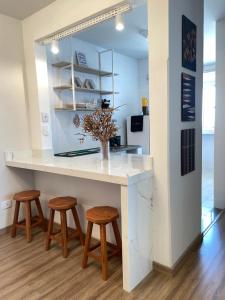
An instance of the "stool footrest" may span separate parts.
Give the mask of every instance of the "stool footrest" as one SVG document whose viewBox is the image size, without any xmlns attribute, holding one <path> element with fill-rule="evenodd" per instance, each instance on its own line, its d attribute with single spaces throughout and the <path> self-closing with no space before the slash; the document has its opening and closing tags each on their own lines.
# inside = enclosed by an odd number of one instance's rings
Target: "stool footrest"
<svg viewBox="0 0 225 300">
<path fill-rule="evenodd" d="M 107 242 L 108 249 L 107 250 L 107 255 L 108 259 L 110 259 L 115 256 L 121 256 L 121 249 L 117 246 L 111 243 Z M 93 251 L 101 247 L 101 243 L 100 242 L 95 245 L 90 247 L 88 252 L 88 256 L 92 257 L 93 258 L 98 261 L 101 261 L 101 248 L 100 250 L 100 254 L 99 256 L 96 252 L 98 251 Z"/>
<path fill-rule="evenodd" d="M 75 238 L 79 238 L 79 233 L 76 229 L 72 229 L 68 228 L 67 231 L 67 237 L 68 241 L 69 241 Z M 62 243 L 62 234 L 61 230 L 59 230 L 54 233 L 53 233 L 48 237 L 52 240 L 55 240 L 61 243 Z"/>
<path fill-rule="evenodd" d="M 37 216 L 33 216 L 35 217 L 32 217 L 31 222 L 31 227 L 33 228 L 38 226 L 44 222 Z M 18 228 L 22 228 L 23 230 L 26 226 L 26 220 L 24 219 L 22 220 L 15 224 L 15 226 Z"/>
<path fill-rule="evenodd" d="M 101 243 L 100 242 L 96 244 L 97 245 L 92 246 L 89 248 L 89 252 L 90 252 L 101 246 Z"/>
</svg>

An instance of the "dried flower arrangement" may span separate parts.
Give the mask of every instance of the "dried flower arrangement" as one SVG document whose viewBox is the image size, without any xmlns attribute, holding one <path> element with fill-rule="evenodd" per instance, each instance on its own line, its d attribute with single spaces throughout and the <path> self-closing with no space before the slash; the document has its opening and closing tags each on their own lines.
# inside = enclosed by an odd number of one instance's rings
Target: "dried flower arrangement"
<svg viewBox="0 0 225 300">
<path fill-rule="evenodd" d="M 112 118 L 113 114 L 114 111 L 118 109 L 118 106 L 117 108 L 97 109 L 93 112 L 94 113 L 84 115 L 81 120 L 81 125 L 83 129 L 83 133 L 79 133 L 80 138 L 80 142 L 83 143 L 86 136 L 87 135 L 91 135 L 94 140 L 99 141 L 101 142 L 101 146 L 102 154 L 103 159 L 108 159 L 109 149 L 109 139 L 115 136 L 116 136 L 118 129 L 115 122 L 114 122 Z"/>
<path fill-rule="evenodd" d="M 84 130 L 84 132 L 90 134 L 95 140 L 99 140 L 101 143 L 105 143 L 109 141 L 109 139 L 115 136 L 116 136 L 118 128 L 117 127 L 115 123 L 112 119 L 112 114 L 115 109 L 111 108 L 107 109 L 98 109 L 91 114 L 86 114 L 83 118 L 82 126 Z"/>
</svg>

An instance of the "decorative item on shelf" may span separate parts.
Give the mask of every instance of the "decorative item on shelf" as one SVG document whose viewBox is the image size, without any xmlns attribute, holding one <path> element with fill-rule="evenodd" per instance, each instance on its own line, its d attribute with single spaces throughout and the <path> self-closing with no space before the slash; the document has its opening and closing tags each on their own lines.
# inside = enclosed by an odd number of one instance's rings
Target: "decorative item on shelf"
<svg viewBox="0 0 225 300">
<path fill-rule="evenodd" d="M 146 97 L 142 97 L 141 101 L 142 103 L 142 109 L 143 115 L 149 115 L 149 102 L 147 98 Z"/>
<path fill-rule="evenodd" d="M 87 64 L 86 55 L 84 53 L 77 51 L 75 52 L 76 56 L 77 64 L 80 65 L 87 66 Z"/>
<path fill-rule="evenodd" d="M 87 105 L 86 103 L 83 103 L 79 102 L 81 103 L 76 103 L 76 108 L 81 109 L 86 109 Z"/>
<path fill-rule="evenodd" d="M 95 103 L 88 102 L 86 105 L 86 108 L 90 110 L 98 109 L 97 108 L 97 107 Z"/>
<path fill-rule="evenodd" d="M 101 102 L 101 108 L 104 109 L 108 109 L 110 105 L 110 100 L 104 99 L 102 99 Z"/>
<path fill-rule="evenodd" d="M 91 79 L 85 79 L 83 86 L 84 88 L 91 89 L 95 89 L 96 86 L 93 80 Z"/>
<path fill-rule="evenodd" d="M 83 84 L 79 77 L 75 77 L 74 79 L 75 87 L 81 88 Z"/>
<path fill-rule="evenodd" d="M 76 113 L 73 118 L 73 123 L 76 128 L 79 128 L 80 126 L 80 118 L 78 114 Z"/>
<path fill-rule="evenodd" d="M 100 141 L 101 143 L 101 149 L 102 159 L 104 160 L 108 160 L 109 156 L 109 142 L 110 138 L 115 137 L 117 133 L 118 129 L 115 123 L 112 119 L 113 112 L 118 108 L 111 108 L 109 109 L 98 109 L 94 112 L 92 114 L 88 114 L 84 116 L 83 115 L 82 125 L 84 132 L 85 133 L 90 135 L 95 139 L 93 140 Z"/>
</svg>

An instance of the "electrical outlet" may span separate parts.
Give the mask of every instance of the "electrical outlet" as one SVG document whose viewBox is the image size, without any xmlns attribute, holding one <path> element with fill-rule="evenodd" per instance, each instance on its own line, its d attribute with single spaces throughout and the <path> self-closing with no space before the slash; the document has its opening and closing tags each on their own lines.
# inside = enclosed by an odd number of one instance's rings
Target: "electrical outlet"
<svg viewBox="0 0 225 300">
<path fill-rule="evenodd" d="M 4 200 L 6 201 L 2 201 L 1 204 L 1 209 L 4 210 L 11 208 L 12 204 L 12 201 L 10 200 Z"/>
<path fill-rule="evenodd" d="M 47 126 L 42 126 L 42 135 L 47 137 L 48 135 L 49 137 L 49 127 Z"/>
</svg>

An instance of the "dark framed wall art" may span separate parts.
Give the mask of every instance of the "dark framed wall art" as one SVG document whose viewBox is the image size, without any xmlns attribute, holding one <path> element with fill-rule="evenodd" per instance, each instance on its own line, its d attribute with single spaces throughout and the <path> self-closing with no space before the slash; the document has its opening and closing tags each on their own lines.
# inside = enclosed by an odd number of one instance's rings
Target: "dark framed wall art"
<svg viewBox="0 0 225 300">
<path fill-rule="evenodd" d="M 186 122 L 191 121 L 195 121 L 195 77 L 185 73 L 182 73 L 181 76 L 181 121 Z"/>
<path fill-rule="evenodd" d="M 197 43 L 196 44 L 197 37 L 197 26 L 185 16 L 183 14 L 182 19 L 182 65 L 183 67 L 192 71 L 196 72 L 196 63 Z"/>
<path fill-rule="evenodd" d="M 181 175 L 183 176 L 195 170 L 195 129 L 186 129 L 181 131 Z"/>
</svg>

